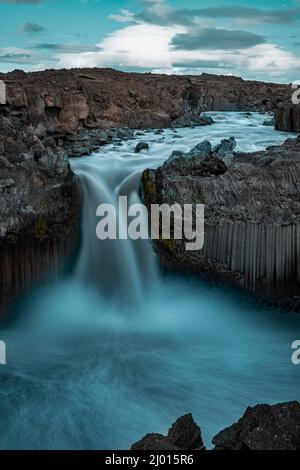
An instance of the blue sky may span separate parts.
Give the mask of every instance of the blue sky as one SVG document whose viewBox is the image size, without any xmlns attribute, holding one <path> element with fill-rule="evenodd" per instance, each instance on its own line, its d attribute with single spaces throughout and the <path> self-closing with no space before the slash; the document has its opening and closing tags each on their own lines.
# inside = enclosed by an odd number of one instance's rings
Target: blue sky
<svg viewBox="0 0 300 470">
<path fill-rule="evenodd" d="M 237 75 L 250 79 L 283 82 L 300 80 L 300 0 L 273 1 L 241 0 L 222 0 L 213 2 L 204 0 L 8 0 L 0 0 L 0 71 L 4 72 L 18 68 L 25 70 L 41 70 L 46 68 L 97 67 L 109 67 L 132 71 L 149 71 L 158 73 L 197 74 L 204 72 Z"/>
</svg>

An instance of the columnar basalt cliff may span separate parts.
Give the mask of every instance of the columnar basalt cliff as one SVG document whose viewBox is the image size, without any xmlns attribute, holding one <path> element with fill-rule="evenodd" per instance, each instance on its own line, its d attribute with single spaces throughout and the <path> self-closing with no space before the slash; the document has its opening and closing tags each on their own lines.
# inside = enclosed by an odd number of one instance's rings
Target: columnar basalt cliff
<svg viewBox="0 0 300 470">
<path fill-rule="evenodd" d="M 16 294 L 37 284 L 51 276 L 56 277 L 64 272 L 68 264 L 77 239 L 79 214 L 79 192 L 69 165 L 68 159 L 63 150 L 58 147 L 52 138 L 47 137 L 43 127 L 35 128 L 21 125 L 17 118 L 0 116 L 1 142 L 0 165 L 0 310 Z"/>
<path fill-rule="evenodd" d="M 185 240 L 158 240 L 155 245 L 163 263 L 178 270 L 189 270 L 205 276 L 227 281 L 233 285 L 243 287 L 256 294 L 265 296 L 270 300 L 283 305 L 289 305 L 293 308 L 299 308 L 300 278 L 300 140 L 291 139 L 281 146 L 269 148 L 265 151 L 249 154 L 233 153 L 235 142 L 233 138 L 225 141 L 213 149 L 209 142 L 203 142 L 186 154 L 174 153 L 164 165 L 156 170 L 145 170 L 142 179 L 142 190 L 144 199 L 147 205 L 155 203 L 180 204 L 203 203 L 205 207 L 205 241 L 202 251 L 185 251 Z"/>
<path fill-rule="evenodd" d="M 0 298 L 4 299 L 42 280 L 46 274 L 55 274 L 68 262 L 70 249 L 77 238 L 79 211 L 79 194 L 68 161 L 68 157 L 85 155 L 116 138 L 126 138 L 132 134 L 123 127 L 132 128 L 163 127 L 208 124 L 201 117 L 201 112 L 211 110 L 251 110 L 274 111 L 280 103 L 289 101 L 290 90 L 288 86 L 246 81 L 239 78 L 208 75 L 194 76 L 169 76 L 146 74 L 129 74 L 107 69 L 74 69 L 26 73 L 18 71 L 0 75 L 0 80 L 5 83 L 5 100 L 1 100 L 0 109 L 0 248 L 1 255 L 0 272 Z"/>
</svg>

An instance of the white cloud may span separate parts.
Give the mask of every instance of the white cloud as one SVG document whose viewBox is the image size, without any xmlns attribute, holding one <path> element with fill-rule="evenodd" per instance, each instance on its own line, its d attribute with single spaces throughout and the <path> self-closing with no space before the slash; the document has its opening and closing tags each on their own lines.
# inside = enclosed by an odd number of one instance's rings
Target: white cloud
<svg viewBox="0 0 300 470">
<path fill-rule="evenodd" d="M 110 15 L 109 18 L 122 23 L 128 23 L 134 20 L 134 16 L 135 16 L 133 13 L 126 9 L 120 9 L 118 13 Z"/>
<path fill-rule="evenodd" d="M 292 54 L 291 52 L 285 51 L 281 49 L 276 45 L 272 44 L 262 44 L 255 47 L 249 50 L 247 57 L 247 65 L 251 71 L 261 71 L 273 73 L 287 71 L 289 71 L 300 68 L 300 59 Z"/>
<path fill-rule="evenodd" d="M 262 44 L 247 49 L 235 50 L 174 50 L 171 46 L 172 37 L 187 30 L 182 26 L 168 27 L 146 24 L 135 24 L 116 31 L 107 37 L 98 45 L 102 50 L 98 52 L 71 54 L 58 54 L 58 67 L 122 67 L 149 68 L 162 73 L 173 73 L 192 72 L 192 67 L 188 64 L 205 62 L 218 63 L 217 69 L 214 65 L 208 70 L 211 72 L 237 74 L 254 78 L 257 77 L 269 79 L 279 77 L 282 81 L 292 73 L 300 69 L 300 59 L 274 44 Z M 196 67 L 195 72 L 202 73 L 200 69 Z M 181 64 L 180 68 L 175 64 Z"/>
<path fill-rule="evenodd" d="M 182 28 L 171 28 L 145 24 L 138 24 L 116 31 L 102 41 L 98 46 L 102 48 L 102 51 L 96 53 L 70 54 L 65 54 L 59 55 L 60 61 L 60 66 L 70 67 L 89 66 L 115 66 L 119 65 L 132 67 L 164 67 L 172 65 L 172 55 L 169 44 L 173 36 L 182 30 Z"/>
</svg>

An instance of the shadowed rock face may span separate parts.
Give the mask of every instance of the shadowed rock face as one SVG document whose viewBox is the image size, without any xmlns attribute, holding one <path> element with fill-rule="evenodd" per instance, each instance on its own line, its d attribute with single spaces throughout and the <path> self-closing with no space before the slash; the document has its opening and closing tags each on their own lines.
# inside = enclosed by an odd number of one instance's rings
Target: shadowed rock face
<svg viewBox="0 0 300 470">
<path fill-rule="evenodd" d="M 238 422 L 223 430 L 213 438 L 214 450 L 300 450 L 300 404 L 296 401 L 271 405 L 263 404 L 252 407 L 248 407 L 244 415 Z M 194 421 L 192 415 L 188 414 L 180 418 L 173 424 L 168 433 L 167 437 L 159 434 L 149 434 L 132 446 L 130 450 L 205 450 L 201 435 L 200 429 Z"/>
<path fill-rule="evenodd" d="M 0 311 L 11 297 L 25 289 L 29 289 L 49 276 L 56 276 L 64 272 L 67 266 L 78 237 L 79 205 L 79 193 L 70 168 L 68 159 L 63 150 L 58 147 L 52 139 L 41 135 L 29 127 L 20 128 L 18 119 L 0 116 L 0 126 L 1 142 L 5 152 L 0 157 Z"/>
<path fill-rule="evenodd" d="M 175 269 L 193 271 L 205 276 L 227 281 L 234 285 L 243 287 L 256 294 L 265 296 L 276 303 L 298 305 L 297 300 L 300 290 L 300 144 L 298 140 L 289 140 L 281 146 L 271 147 L 264 152 L 257 152 L 252 154 L 232 153 L 215 153 L 201 144 L 203 148 L 199 155 L 187 154 L 176 158 L 172 157 L 161 167 L 156 170 L 146 170 L 142 177 L 142 191 L 144 200 L 150 210 L 150 204 L 205 204 L 205 238 L 203 251 L 185 251 L 185 240 L 158 240 L 155 245 L 163 263 Z M 231 147 L 229 142 L 221 148 Z"/>
<path fill-rule="evenodd" d="M 166 437 L 160 434 L 149 434 L 132 446 L 130 450 L 205 450 L 202 439 L 200 429 L 194 420 L 192 414 L 188 414 L 177 419 L 175 423 L 173 423 Z"/>
</svg>

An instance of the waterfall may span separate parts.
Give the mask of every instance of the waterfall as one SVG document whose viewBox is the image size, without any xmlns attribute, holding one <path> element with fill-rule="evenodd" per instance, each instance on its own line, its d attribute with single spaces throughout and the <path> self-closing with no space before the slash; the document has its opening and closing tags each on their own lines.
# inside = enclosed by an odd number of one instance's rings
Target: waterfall
<svg viewBox="0 0 300 470">
<path fill-rule="evenodd" d="M 274 132 L 274 128 L 262 125 L 266 116 L 255 112 L 250 117 L 242 113 L 220 113 L 212 113 L 215 125 L 194 129 L 176 130 L 170 129 L 159 135 L 154 132 L 150 132 L 142 138 L 149 142 L 150 151 L 135 154 L 134 149 L 137 141 L 131 140 L 125 141 L 117 145 L 111 144 L 104 147 L 98 152 L 86 157 L 71 159 L 72 170 L 78 175 L 82 193 L 81 246 L 74 274 L 74 278 L 96 288 L 106 297 L 116 300 L 142 302 L 146 291 L 155 286 L 155 281 L 158 281 L 158 271 L 156 257 L 148 240 L 109 240 L 99 240 L 96 235 L 96 227 L 99 220 L 96 216 L 96 208 L 101 204 L 112 204 L 119 215 L 119 196 L 127 196 L 128 205 L 139 203 L 139 186 L 141 174 L 145 168 L 154 168 L 160 166 L 174 150 L 186 151 L 205 139 L 210 140 L 213 145 L 220 142 L 220 138 L 228 138 L 231 134 L 236 137 L 238 150 L 251 151 L 263 149 L 272 143 L 280 143 L 288 137 L 286 133 Z M 117 223 L 123 225 L 127 224 L 127 214 L 123 213 Z"/>
<path fill-rule="evenodd" d="M 116 168 L 113 179 L 112 171 L 107 181 L 103 172 L 96 165 L 91 169 L 85 163 L 78 172 L 82 195 L 82 225 L 81 229 L 82 239 L 80 252 L 74 275 L 78 279 L 96 288 L 107 297 L 123 300 L 141 302 L 145 292 L 153 283 L 157 272 L 155 256 L 148 240 L 132 240 L 128 239 L 122 240 L 99 240 L 96 235 L 96 226 L 98 221 L 96 215 L 96 208 L 101 204 L 112 204 L 115 208 L 117 216 L 119 212 L 119 196 L 127 196 L 129 205 L 140 202 L 138 194 L 140 171 L 132 173 L 129 167 L 128 171 L 129 175 L 124 176 L 123 171 L 118 172 Z M 117 222 L 125 231 L 127 228 L 127 214 L 122 213 Z M 113 186 L 112 182 L 118 182 L 117 187 Z"/>
</svg>

